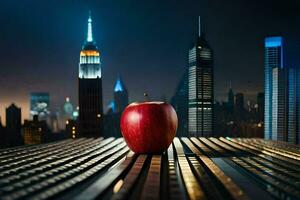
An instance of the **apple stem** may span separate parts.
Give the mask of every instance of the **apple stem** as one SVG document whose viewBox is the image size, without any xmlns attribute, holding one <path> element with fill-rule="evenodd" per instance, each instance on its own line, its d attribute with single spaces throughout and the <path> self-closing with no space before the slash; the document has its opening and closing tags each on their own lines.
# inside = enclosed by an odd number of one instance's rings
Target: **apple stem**
<svg viewBox="0 0 300 200">
<path fill-rule="evenodd" d="M 145 101 L 149 101 L 149 98 L 148 93 L 144 92 L 146 93 L 144 93 Z"/>
</svg>

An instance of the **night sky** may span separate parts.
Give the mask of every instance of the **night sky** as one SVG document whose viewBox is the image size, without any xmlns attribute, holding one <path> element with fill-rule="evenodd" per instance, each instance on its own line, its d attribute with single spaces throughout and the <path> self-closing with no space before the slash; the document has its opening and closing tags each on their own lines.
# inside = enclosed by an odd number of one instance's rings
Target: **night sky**
<svg viewBox="0 0 300 200">
<path fill-rule="evenodd" d="M 257 92 L 263 91 L 264 62 L 263 43 L 264 37 L 270 35 L 283 35 L 288 42 L 287 65 L 300 65 L 300 2 L 289 0 L 282 1 L 266 0 L 239 1 L 229 0 L 183 0 L 179 1 L 163 0 L 108 0 L 104 1 L 72 0 L 1 0 L 0 5 L 0 86 L 0 113 L 4 122 L 4 110 L 12 101 L 23 108 L 23 119 L 28 117 L 30 92 L 49 91 L 52 110 L 62 106 L 65 97 L 69 96 L 72 102 L 77 106 L 78 66 L 80 49 L 85 39 L 87 28 L 88 11 L 91 10 L 93 19 L 93 33 L 102 57 L 102 63 L 104 106 L 104 111 L 108 102 L 112 99 L 114 82 L 119 73 L 129 91 L 130 101 L 141 100 L 146 90 L 149 94 L 152 100 L 159 99 L 164 95 L 168 99 L 173 95 L 175 89 L 187 66 L 187 53 L 197 35 L 197 16 L 201 14 L 202 24 L 202 29 L 208 42 L 214 51 L 215 83 L 215 92 L 216 100 L 225 100 L 230 80 L 234 91 L 247 93 L 246 98 L 255 99 Z"/>
</svg>

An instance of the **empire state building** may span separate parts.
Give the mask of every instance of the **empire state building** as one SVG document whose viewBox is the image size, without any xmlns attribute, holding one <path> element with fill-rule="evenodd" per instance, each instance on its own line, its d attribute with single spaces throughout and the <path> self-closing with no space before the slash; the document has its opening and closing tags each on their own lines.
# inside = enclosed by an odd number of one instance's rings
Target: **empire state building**
<svg viewBox="0 0 300 200">
<path fill-rule="evenodd" d="M 102 93 L 102 83 L 101 66 L 100 53 L 93 38 L 92 27 L 92 20 L 91 15 L 89 15 L 88 22 L 87 38 L 80 52 L 79 73 L 79 132 L 79 136 L 84 137 L 96 137 L 102 135 L 103 124 L 102 120 L 103 116 Z"/>
</svg>

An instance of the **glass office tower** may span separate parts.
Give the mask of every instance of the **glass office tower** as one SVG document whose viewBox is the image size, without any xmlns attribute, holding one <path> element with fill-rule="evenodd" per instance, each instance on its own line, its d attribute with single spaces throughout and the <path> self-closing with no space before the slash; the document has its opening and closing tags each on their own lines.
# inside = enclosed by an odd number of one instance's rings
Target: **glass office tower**
<svg viewBox="0 0 300 200">
<path fill-rule="evenodd" d="M 213 103 L 214 99 L 213 76 L 213 52 L 204 38 L 203 34 L 201 34 L 200 17 L 199 18 L 199 34 L 195 44 L 189 51 L 188 64 L 189 62 L 188 71 L 188 128 L 189 136 L 209 136 L 213 134 Z"/>
<path fill-rule="evenodd" d="M 264 130 L 265 139 L 280 140 L 285 140 L 286 136 L 285 137 L 287 126 L 287 89 L 286 91 L 287 83 L 287 71 L 284 65 L 283 50 L 284 46 L 282 37 L 267 37 L 265 40 L 265 132 Z"/>
<path fill-rule="evenodd" d="M 267 37 L 265 40 L 265 123 L 265 139 L 269 139 L 289 142 L 290 143 L 299 144 L 300 142 L 299 134 L 300 130 L 300 98 L 299 100 L 300 92 L 300 69 L 294 66 L 285 66 L 285 59 L 284 54 L 286 46 L 282 37 Z"/>
</svg>

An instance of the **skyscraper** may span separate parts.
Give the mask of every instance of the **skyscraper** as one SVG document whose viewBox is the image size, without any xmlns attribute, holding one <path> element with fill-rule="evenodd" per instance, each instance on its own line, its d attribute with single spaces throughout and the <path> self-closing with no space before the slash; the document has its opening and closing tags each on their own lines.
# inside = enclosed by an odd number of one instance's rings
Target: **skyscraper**
<svg viewBox="0 0 300 200">
<path fill-rule="evenodd" d="M 234 107 L 234 94 L 231 86 L 231 82 L 230 81 L 230 85 L 228 93 L 228 98 L 227 107 L 229 112 L 232 113 L 233 113 Z"/>
<path fill-rule="evenodd" d="M 242 113 L 244 110 L 244 97 L 243 93 L 236 93 L 235 98 L 235 106 L 237 113 Z"/>
<path fill-rule="evenodd" d="M 19 108 L 13 103 L 7 108 L 6 109 L 6 128 L 15 130 L 16 132 L 20 134 L 21 126 L 21 108 Z"/>
<path fill-rule="evenodd" d="M 103 124 L 102 121 L 103 114 L 102 85 L 101 64 L 100 57 L 100 53 L 93 38 L 92 27 L 92 20 L 91 15 L 89 15 L 88 22 L 88 26 L 87 37 L 85 42 L 80 53 L 79 72 L 79 135 L 81 136 L 88 137 L 93 136 L 91 137 L 100 136 L 102 133 Z"/>
<path fill-rule="evenodd" d="M 119 76 L 115 83 L 114 92 L 114 98 L 115 108 L 115 112 L 120 113 L 123 111 L 128 104 L 128 92 L 123 82 Z"/>
<path fill-rule="evenodd" d="M 258 115 L 258 119 L 259 121 L 263 121 L 264 119 L 264 102 L 265 104 L 264 99 L 264 95 L 265 97 L 264 93 L 261 92 L 257 94 L 257 103 L 258 107 L 257 109 Z"/>
<path fill-rule="evenodd" d="M 199 18 L 199 34 L 195 43 L 193 47 L 189 51 L 188 64 L 189 62 L 188 71 L 188 131 L 190 136 L 208 136 L 213 134 L 213 104 L 214 98 L 213 75 L 213 54 L 212 50 L 209 46 L 201 32 L 200 17 Z"/>
<path fill-rule="evenodd" d="M 181 136 L 185 137 L 187 136 L 188 124 L 188 80 L 187 71 L 186 71 L 183 76 L 176 88 L 175 93 L 171 100 L 171 103 L 175 110 L 177 114 L 178 118 L 178 126 L 176 136 Z"/>
<path fill-rule="evenodd" d="M 286 107 L 287 93 L 286 89 L 287 85 L 287 74 L 286 67 L 284 63 L 284 43 L 282 37 L 267 37 L 265 40 L 265 122 L 264 131 L 265 139 L 280 140 L 286 140 L 287 118 L 287 109 Z"/>
<path fill-rule="evenodd" d="M 15 104 L 11 104 L 10 106 L 6 108 L 6 130 L 3 130 L 3 128 L 1 133 L 3 134 L 1 140 L 4 140 L 6 144 L 6 145 L 11 146 L 20 145 L 23 143 L 23 139 L 21 135 L 21 108 L 18 108 Z M 0 130 L 2 126 L 3 125 L 0 125 Z"/>
<path fill-rule="evenodd" d="M 30 96 L 30 118 L 32 119 L 34 115 L 36 115 L 42 120 L 47 120 L 49 116 L 50 113 L 49 108 L 50 104 L 50 100 L 49 93 L 45 92 L 32 92 Z"/>
<path fill-rule="evenodd" d="M 300 69 L 296 67 L 289 67 L 288 70 L 288 84 L 287 82 L 288 88 L 287 86 L 288 92 L 288 96 L 287 101 L 288 101 L 287 106 L 288 118 L 287 116 L 288 125 L 286 138 L 284 138 L 287 142 L 295 144 L 300 144 L 300 92 Z"/>
</svg>

